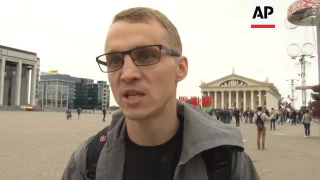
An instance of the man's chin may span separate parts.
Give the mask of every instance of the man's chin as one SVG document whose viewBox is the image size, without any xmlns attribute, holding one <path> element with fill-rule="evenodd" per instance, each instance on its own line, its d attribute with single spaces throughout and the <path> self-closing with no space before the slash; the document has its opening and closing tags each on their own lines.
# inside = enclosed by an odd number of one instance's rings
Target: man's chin
<svg viewBox="0 0 320 180">
<path fill-rule="evenodd" d="M 127 120 L 137 121 L 147 119 L 149 117 L 149 113 L 146 112 L 146 110 L 124 110 L 122 111 Z"/>
</svg>

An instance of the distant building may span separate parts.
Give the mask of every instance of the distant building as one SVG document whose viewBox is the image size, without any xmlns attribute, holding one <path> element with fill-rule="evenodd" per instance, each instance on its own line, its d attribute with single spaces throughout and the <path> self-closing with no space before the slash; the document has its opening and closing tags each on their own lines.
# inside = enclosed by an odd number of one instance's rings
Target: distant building
<svg viewBox="0 0 320 180">
<path fill-rule="evenodd" d="M 42 72 L 40 76 L 39 88 L 38 95 L 39 98 L 38 103 L 40 106 L 47 107 L 66 108 L 68 107 L 73 108 L 92 109 L 96 109 L 109 108 L 110 100 L 110 94 L 109 85 L 104 81 L 99 81 L 95 84 L 93 79 L 73 77 L 69 75 L 65 74 L 58 74 L 58 71 L 50 71 L 47 73 Z"/>
<path fill-rule="evenodd" d="M 106 81 L 97 81 L 97 83 L 76 83 L 76 90 L 74 103 L 74 107 L 77 108 L 81 107 L 83 109 L 105 109 L 103 108 L 109 109 L 110 105 L 110 91 L 109 86 Z"/>
<path fill-rule="evenodd" d="M 33 105 L 37 105 L 36 102 L 37 96 L 36 98 L 38 84 L 38 80 L 40 65 L 40 60 L 36 53 L 13 48 L 0 45 L 0 105 L 9 106 L 14 105 L 18 106 L 22 105 L 26 105 L 29 103 Z M 30 98 L 28 97 L 30 93 Z"/>
<path fill-rule="evenodd" d="M 238 75 L 233 72 L 233 73 L 229 75 L 213 81 L 208 83 L 203 82 L 200 86 L 202 95 L 208 96 L 212 96 L 212 108 L 217 109 L 222 109 L 235 107 L 236 108 L 245 110 L 250 109 L 255 110 L 259 105 L 270 110 L 272 108 L 277 109 L 279 106 L 279 100 L 281 96 L 278 90 L 275 85 L 267 80 L 264 82 L 259 81 L 242 76 Z"/>
</svg>

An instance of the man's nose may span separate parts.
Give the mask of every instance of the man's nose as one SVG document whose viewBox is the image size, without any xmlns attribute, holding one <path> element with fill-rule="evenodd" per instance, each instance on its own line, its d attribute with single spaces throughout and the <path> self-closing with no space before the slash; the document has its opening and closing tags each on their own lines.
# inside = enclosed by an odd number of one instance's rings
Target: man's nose
<svg viewBox="0 0 320 180">
<path fill-rule="evenodd" d="M 124 58 L 124 62 L 123 66 L 121 70 L 121 80 L 125 81 L 126 82 L 130 82 L 134 80 L 139 79 L 141 78 L 141 74 L 139 69 L 134 63 L 132 59 L 129 55 L 125 55 Z"/>
</svg>

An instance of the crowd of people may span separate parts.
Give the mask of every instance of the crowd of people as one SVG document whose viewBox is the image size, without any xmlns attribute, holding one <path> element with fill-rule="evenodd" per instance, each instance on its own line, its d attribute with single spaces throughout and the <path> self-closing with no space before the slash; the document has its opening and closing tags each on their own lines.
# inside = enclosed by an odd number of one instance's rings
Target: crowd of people
<svg viewBox="0 0 320 180">
<path fill-rule="evenodd" d="M 282 125 L 285 123 L 290 123 L 291 125 L 302 124 L 303 124 L 303 115 L 306 113 L 307 109 L 302 109 L 298 110 L 294 109 L 291 110 L 287 109 L 283 109 L 275 110 L 273 107 L 269 112 L 269 110 L 265 108 L 261 111 L 264 113 L 269 117 L 273 114 L 276 114 L 276 118 L 266 122 L 271 123 L 272 127 L 272 128 L 269 129 L 275 129 L 275 123 L 277 122 L 278 125 Z M 234 116 L 237 122 L 237 118 L 238 119 L 242 121 L 244 120 L 245 123 L 254 123 L 253 119 L 254 115 L 259 111 L 257 110 L 248 109 L 246 110 L 238 109 L 234 108 L 236 109 L 219 109 L 210 113 L 212 115 L 213 113 L 216 117 L 218 121 L 219 120 L 224 123 L 229 124 Z M 239 126 L 238 122 L 235 126 Z"/>
<path fill-rule="evenodd" d="M 312 117 L 308 109 L 301 108 L 300 110 L 293 109 L 291 110 L 287 108 L 282 108 L 277 110 L 273 108 L 269 111 L 268 109 L 260 107 L 256 107 L 258 108 L 254 112 L 251 108 L 244 111 L 237 109 L 223 109 L 214 111 L 214 115 L 215 115 L 217 119 L 223 123 L 228 124 L 234 119 L 236 120 L 236 127 L 240 127 L 240 120 L 246 123 L 254 123 L 257 127 L 257 145 L 258 149 L 265 149 L 266 123 L 270 124 L 270 130 L 276 130 L 276 121 L 278 125 L 286 123 L 290 124 L 294 126 L 298 124 L 303 124 L 305 131 L 304 137 L 310 137 L 310 122 L 312 121 Z M 213 113 L 210 114 L 213 115 Z"/>
</svg>

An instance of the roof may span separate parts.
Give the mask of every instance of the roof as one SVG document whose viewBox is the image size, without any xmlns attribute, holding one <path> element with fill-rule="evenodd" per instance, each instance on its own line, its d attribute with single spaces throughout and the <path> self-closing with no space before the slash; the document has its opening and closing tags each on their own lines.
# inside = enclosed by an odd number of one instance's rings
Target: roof
<svg viewBox="0 0 320 180">
<path fill-rule="evenodd" d="M 36 57 L 37 54 L 33 52 L 22 50 L 18 49 L 5 46 L 1 45 L 0 44 L 0 48 L 1 48 L 14 51 L 23 53 L 31 55 L 35 55 Z"/>
<path fill-rule="evenodd" d="M 263 85 L 270 87 L 272 89 L 280 96 L 280 94 L 278 90 L 274 84 L 269 82 L 265 82 L 259 81 L 246 77 L 233 73 L 232 74 L 225 76 L 216 80 L 212 81 L 208 83 L 203 82 L 203 83 L 198 87 L 203 88 L 210 86 L 212 84 L 214 84 L 224 79 L 227 79 L 231 77 L 236 78 L 237 78 L 250 81 L 253 82 Z"/>
</svg>

